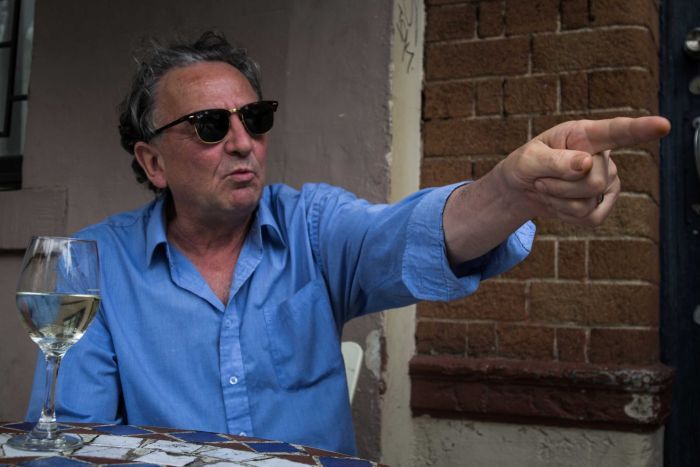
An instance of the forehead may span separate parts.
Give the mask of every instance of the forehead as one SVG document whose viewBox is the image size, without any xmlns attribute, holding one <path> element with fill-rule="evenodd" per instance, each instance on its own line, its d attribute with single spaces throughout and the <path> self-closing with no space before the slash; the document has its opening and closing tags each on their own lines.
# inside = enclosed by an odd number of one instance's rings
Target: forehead
<svg viewBox="0 0 700 467">
<path fill-rule="evenodd" d="M 223 108 L 234 108 L 256 100 L 256 94 L 251 84 L 241 72 L 229 64 L 222 62 L 201 62 L 172 69 L 165 73 L 156 86 L 155 103 L 156 113 L 168 113 L 172 112 L 176 115 L 206 108 L 218 107 Z"/>
</svg>

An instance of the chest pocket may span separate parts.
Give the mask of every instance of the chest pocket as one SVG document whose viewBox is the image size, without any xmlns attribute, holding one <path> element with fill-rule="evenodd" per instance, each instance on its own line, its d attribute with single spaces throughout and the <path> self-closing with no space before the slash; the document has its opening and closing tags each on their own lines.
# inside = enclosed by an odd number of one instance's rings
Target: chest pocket
<svg viewBox="0 0 700 467">
<path fill-rule="evenodd" d="M 334 374 L 343 374 L 342 357 L 340 351 L 339 339 L 324 284 L 322 280 L 315 280 L 306 285 L 290 298 L 278 305 L 263 309 L 270 346 L 270 352 L 279 385 L 286 389 L 296 389 L 308 387 Z"/>
</svg>

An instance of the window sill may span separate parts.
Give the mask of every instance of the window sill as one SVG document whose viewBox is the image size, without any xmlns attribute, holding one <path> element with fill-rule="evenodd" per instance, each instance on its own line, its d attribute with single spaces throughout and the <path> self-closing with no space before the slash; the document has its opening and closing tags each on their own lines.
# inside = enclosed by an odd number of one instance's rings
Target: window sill
<svg viewBox="0 0 700 467">
<path fill-rule="evenodd" d="M 434 356 L 418 355 L 410 361 L 411 391 L 411 407 L 414 415 L 426 414 L 441 418 L 455 418 L 499 421 L 513 423 L 539 424 L 634 431 L 652 431 L 663 425 L 670 412 L 673 371 L 660 364 L 641 367 L 625 367 L 570 363 L 495 359 L 476 359 L 448 356 Z"/>
<path fill-rule="evenodd" d="M 50 188 L 34 188 L 11 191 L 0 191 L 0 213 L 2 213 L 2 221 L 0 225 L 0 250 L 24 250 L 27 246 L 31 237 L 35 235 L 65 235 L 66 230 L 67 206 L 67 190 L 63 187 L 54 187 Z"/>
</svg>

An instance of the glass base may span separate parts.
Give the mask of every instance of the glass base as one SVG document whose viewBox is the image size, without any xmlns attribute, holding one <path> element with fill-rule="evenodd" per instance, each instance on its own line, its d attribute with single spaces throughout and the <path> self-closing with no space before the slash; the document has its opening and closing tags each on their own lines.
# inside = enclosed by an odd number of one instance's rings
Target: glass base
<svg viewBox="0 0 700 467">
<path fill-rule="evenodd" d="M 54 451 L 61 452 L 75 449 L 83 445 L 82 438 L 76 435 L 68 434 L 58 434 L 51 438 L 46 438 L 34 437 L 29 434 L 15 436 L 9 440 L 6 444 L 18 450 L 33 451 Z"/>
</svg>

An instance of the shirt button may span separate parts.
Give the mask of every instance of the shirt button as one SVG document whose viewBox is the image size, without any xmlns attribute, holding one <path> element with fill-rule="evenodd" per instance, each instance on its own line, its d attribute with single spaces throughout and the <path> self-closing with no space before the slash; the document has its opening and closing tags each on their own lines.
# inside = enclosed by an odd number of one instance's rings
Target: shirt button
<svg viewBox="0 0 700 467">
<path fill-rule="evenodd" d="M 231 376 L 229 380 L 230 384 L 234 385 L 238 383 L 238 378 L 235 376 Z"/>
<path fill-rule="evenodd" d="M 230 319 L 226 319 L 225 321 L 224 319 L 224 325 L 226 328 L 230 328 L 232 325 L 232 321 Z"/>
</svg>

